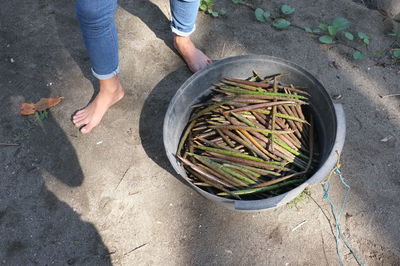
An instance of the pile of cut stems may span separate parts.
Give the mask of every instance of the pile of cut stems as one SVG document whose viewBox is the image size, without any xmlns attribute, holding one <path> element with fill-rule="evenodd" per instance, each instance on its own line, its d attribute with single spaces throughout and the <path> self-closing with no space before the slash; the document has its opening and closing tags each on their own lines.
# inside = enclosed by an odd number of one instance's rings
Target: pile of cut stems
<svg viewBox="0 0 400 266">
<path fill-rule="evenodd" d="M 181 137 L 177 152 L 177 156 L 185 169 L 187 174 L 187 179 L 195 185 L 215 195 L 228 198 L 247 200 L 266 198 L 280 194 L 290 190 L 304 182 L 311 174 L 317 163 L 313 119 L 307 107 L 310 96 L 304 88 L 280 82 L 283 74 L 277 74 L 270 76 L 262 77 L 253 70 L 253 75 L 245 80 L 234 78 L 226 77 L 212 87 L 212 92 L 206 101 L 194 105 L 190 119 Z"/>
</svg>

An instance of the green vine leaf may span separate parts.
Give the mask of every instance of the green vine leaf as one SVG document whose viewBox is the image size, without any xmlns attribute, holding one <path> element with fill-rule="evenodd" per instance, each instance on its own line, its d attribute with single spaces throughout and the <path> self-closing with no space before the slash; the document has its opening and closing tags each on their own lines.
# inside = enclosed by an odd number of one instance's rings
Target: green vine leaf
<svg viewBox="0 0 400 266">
<path fill-rule="evenodd" d="M 286 15 L 290 15 L 290 14 L 294 13 L 295 9 L 292 7 L 288 5 L 282 5 L 281 8 L 281 12 Z"/>
<path fill-rule="evenodd" d="M 322 35 L 324 36 L 319 37 L 319 41 L 322 43 L 327 44 L 333 44 L 334 42 L 332 36 L 326 35 Z"/>
<path fill-rule="evenodd" d="M 291 23 L 285 19 L 281 18 L 279 18 L 275 20 L 274 19 L 273 26 L 278 29 L 282 29 L 286 28 L 291 25 Z"/>
<path fill-rule="evenodd" d="M 317 34 L 321 32 L 321 30 L 317 28 L 318 29 L 314 29 L 312 32 Z"/>
<path fill-rule="evenodd" d="M 264 17 L 266 20 L 270 18 L 271 17 L 271 13 L 269 11 L 265 11 L 263 15 L 264 15 Z"/>
<path fill-rule="evenodd" d="M 400 48 L 395 48 L 397 49 L 393 49 L 393 56 L 398 59 L 400 59 Z"/>
<path fill-rule="evenodd" d="M 332 25 L 337 28 L 338 32 L 339 31 L 343 30 L 347 28 L 349 24 L 349 21 L 347 19 L 340 17 L 333 19 Z"/>
<path fill-rule="evenodd" d="M 349 40 L 354 40 L 354 38 L 353 34 L 352 34 L 349 32 L 344 32 L 344 36 Z"/>
<path fill-rule="evenodd" d="M 358 37 L 363 40 L 364 39 L 368 39 L 369 38 L 368 35 L 363 32 L 358 32 Z"/>
<path fill-rule="evenodd" d="M 219 15 L 220 14 L 216 11 L 211 10 L 211 12 L 209 9 L 210 14 L 214 17 L 218 17 Z"/>
<path fill-rule="evenodd" d="M 370 41 L 369 43 L 369 36 L 363 32 L 358 32 L 358 37 L 362 40 L 365 45 L 369 45 Z"/>
<path fill-rule="evenodd" d="M 258 21 L 262 22 L 266 22 L 266 17 L 265 19 L 264 12 L 265 14 L 264 10 L 260 8 L 256 8 L 255 12 L 255 16 Z"/>
<path fill-rule="evenodd" d="M 328 25 L 326 24 L 319 24 L 319 28 L 324 31 L 328 31 Z"/>
<path fill-rule="evenodd" d="M 359 51 L 357 51 L 353 53 L 353 58 L 356 60 L 361 60 L 365 58 L 365 55 Z"/>
<path fill-rule="evenodd" d="M 331 36 L 335 36 L 337 32 L 337 28 L 334 26 L 330 26 L 332 25 L 328 26 L 328 31 Z"/>
<path fill-rule="evenodd" d="M 397 29 L 390 33 L 388 33 L 388 36 L 396 37 L 400 37 L 400 28 L 397 28 Z"/>
<path fill-rule="evenodd" d="M 305 27 L 304 30 L 309 33 L 313 33 L 313 30 L 309 27 Z"/>
<path fill-rule="evenodd" d="M 202 11 L 206 11 L 207 9 L 207 5 L 203 3 L 200 5 L 200 10 Z"/>
</svg>

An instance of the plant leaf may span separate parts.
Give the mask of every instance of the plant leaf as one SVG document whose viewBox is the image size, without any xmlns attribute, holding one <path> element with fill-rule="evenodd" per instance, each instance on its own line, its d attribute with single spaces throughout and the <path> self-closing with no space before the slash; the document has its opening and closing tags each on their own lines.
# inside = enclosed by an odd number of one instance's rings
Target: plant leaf
<svg viewBox="0 0 400 266">
<path fill-rule="evenodd" d="M 337 28 L 334 26 L 330 26 L 332 25 L 328 26 L 328 31 L 331 36 L 335 36 L 337 32 Z"/>
<path fill-rule="evenodd" d="M 282 5 L 281 8 L 281 12 L 286 15 L 288 15 L 292 14 L 295 10 L 294 8 L 288 5 Z"/>
<path fill-rule="evenodd" d="M 263 15 L 266 20 L 270 18 L 271 17 L 271 13 L 269 11 L 265 11 L 263 14 Z"/>
<path fill-rule="evenodd" d="M 369 40 L 370 39 L 366 38 L 364 39 L 363 40 L 363 41 L 365 45 L 369 45 Z"/>
<path fill-rule="evenodd" d="M 309 33 L 313 33 L 313 30 L 309 27 L 305 27 L 304 30 Z"/>
<path fill-rule="evenodd" d="M 43 111 L 52 107 L 53 107 L 58 104 L 63 100 L 63 96 L 58 98 L 41 98 L 38 102 L 34 104 L 30 103 L 21 103 L 20 106 L 20 114 L 23 115 L 29 115 L 39 111 Z"/>
<path fill-rule="evenodd" d="M 332 36 L 326 35 L 322 35 L 324 36 L 319 37 L 319 41 L 322 43 L 327 44 L 333 44 L 334 42 Z"/>
<path fill-rule="evenodd" d="M 394 32 L 388 33 L 389 36 L 398 37 L 400 36 L 400 28 L 398 28 L 393 31 Z"/>
<path fill-rule="evenodd" d="M 316 33 L 320 33 L 321 31 L 321 30 L 317 28 L 318 29 L 315 29 L 311 32 Z"/>
<path fill-rule="evenodd" d="M 286 28 L 291 25 L 291 23 L 285 19 L 281 18 L 279 18 L 275 20 L 274 19 L 273 26 L 279 29 L 283 29 Z"/>
<path fill-rule="evenodd" d="M 365 39 L 369 39 L 368 35 L 363 32 L 358 32 L 358 36 L 361 40 Z"/>
<path fill-rule="evenodd" d="M 206 11 L 207 9 L 207 5 L 202 3 L 200 6 L 200 10 L 202 11 Z"/>
<path fill-rule="evenodd" d="M 211 10 L 211 12 L 210 12 L 213 17 L 218 17 L 219 15 L 220 14 L 216 11 Z"/>
<path fill-rule="evenodd" d="M 344 32 L 344 36 L 348 39 L 350 40 L 354 40 L 354 38 L 353 34 L 352 34 L 349 32 Z"/>
<path fill-rule="evenodd" d="M 353 58 L 356 60 L 361 60 L 365 58 L 365 55 L 359 51 L 357 51 L 353 53 Z"/>
<path fill-rule="evenodd" d="M 225 9 L 222 8 L 219 12 L 220 15 L 225 15 L 227 13 Z"/>
<path fill-rule="evenodd" d="M 319 27 L 321 30 L 328 31 L 328 25 L 326 24 L 319 24 Z"/>
<path fill-rule="evenodd" d="M 343 30 L 347 28 L 349 24 L 349 21 L 347 19 L 340 17 L 333 19 L 332 25 L 336 27 L 338 31 Z"/>
<path fill-rule="evenodd" d="M 258 21 L 262 22 L 266 22 L 266 18 L 264 16 L 264 10 L 260 8 L 256 8 L 255 12 L 255 16 Z"/>
<path fill-rule="evenodd" d="M 400 59 L 400 48 L 396 48 L 398 49 L 393 49 L 393 56 L 398 59 Z"/>
</svg>

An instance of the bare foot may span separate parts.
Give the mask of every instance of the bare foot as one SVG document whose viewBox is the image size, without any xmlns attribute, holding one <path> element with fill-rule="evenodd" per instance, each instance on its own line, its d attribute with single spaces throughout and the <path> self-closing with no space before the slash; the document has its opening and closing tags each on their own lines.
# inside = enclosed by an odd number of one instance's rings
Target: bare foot
<svg viewBox="0 0 400 266">
<path fill-rule="evenodd" d="M 196 72 L 204 68 L 210 64 L 212 62 L 210 58 L 206 56 L 203 52 L 196 48 L 192 41 L 191 42 L 190 36 L 183 37 L 183 36 L 174 35 L 174 45 L 175 47 L 183 58 L 191 71 Z"/>
<path fill-rule="evenodd" d="M 92 129 L 98 125 L 106 112 L 111 106 L 123 98 L 124 94 L 124 90 L 121 85 L 117 76 L 116 76 L 106 80 L 100 80 L 100 91 L 94 100 L 85 108 L 77 112 L 73 117 L 73 122 L 77 128 L 82 127 L 80 131 L 85 134 L 91 132 Z"/>
</svg>

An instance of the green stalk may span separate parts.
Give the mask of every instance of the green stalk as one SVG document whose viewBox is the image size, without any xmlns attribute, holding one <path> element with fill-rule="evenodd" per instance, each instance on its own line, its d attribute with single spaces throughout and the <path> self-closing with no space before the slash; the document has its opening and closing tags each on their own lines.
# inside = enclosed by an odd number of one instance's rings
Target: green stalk
<svg viewBox="0 0 400 266">
<path fill-rule="evenodd" d="M 309 160 L 309 157 L 306 156 L 299 152 L 295 150 L 289 146 L 284 142 L 278 138 L 274 138 L 273 141 L 280 146 L 289 152 L 306 160 Z"/>
<path fill-rule="evenodd" d="M 282 183 L 279 183 L 272 185 L 264 187 L 247 189 L 241 190 L 231 191 L 231 194 L 238 195 L 245 195 L 269 191 L 282 188 L 291 185 L 298 184 L 303 182 L 305 181 L 301 179 L 298 179 L 294 180 L 290 180 L 286 182 Z M 217 193 L 218 196 L 228 196 L 231 195 L 225 192 L 220 192 L 222 193 Z"/>
<path fill-rule="evenodd" d="M 253 156 L 240 153 L 237 153 L 225 150 L 214 148 L 212 148 L 210 147 L 197 145 L 193 147 L 196 148 L 207 151 L 213 152 L 230 156 L 240 158 L 247 159 L 252 161 L 259 162 L 272 165 L 284 166 L 286 164 L 285 163 L 273 161 L 266 161 L 264 160 Z"/>
<path fill-rule="evenodd" d="M 236 172 L 235 171 L 225 167 L 222 167 L 222 170 L 229 174 L 246 183 L 250 185 L 255 184 L 257 183 L 251 179 L 250 179 L 247 177 Z"/>
<path fill-rule="evenodd" d="M 191 121 L 195 120 L 205 114 L 211 111 L 212 111 L 222 105 L 230 101 L 224 101 L 212 105 L 206 108 L 201 110 L 201 111 L 194 113 L 192 117 L 191 117 L 189 121 Z"/>
<path fill-rule="evenodd" d="M 220 86 L 219 88 L 225 91 L 234 93 L 239 94 L 261 95 L 271 96 L 282 97 L 294 98 L 301 99 L 308 99 L 308 98 L 304 96 L 291 94 L 282 93 L 276 92 L 278 93 L 269 92 L 265 92 L 251 91 L 243 89 L 239 89 L 234 87 L 228 86 Z"/>
<path fill-rule="evenodd" d="M 254 123 L 252 122 L 248 119 L 241 115 L 237 113 L 232 112 L 231 114 L 237 118 L 239 120 L 245 123 L 246 124 L 251 127 L 255 127 Z"/>
<path fill-rule="evenodd" d="M 236 177 L 235 175 L 228 172 L 224 170 L 224 167 L 220 164 L 213 161 L 205 156 L 203 156 L 191 153 L 188 153 L 189 155 L 194 157 L 202 163 L 204 164 L 211 169 L 217 172 L 220 176 L 225 181 L 234 186 L 244 186 L 248 184 L 256 184 L 253 182 L 248 183 L 247 181 L 246 181 Z M 244 182 L 240 182 L 239 180 L 243 181 Z"/>
<path fill-rule="evenodd" d="M 196 122 L 197 121 L 192 121 L 188 126 L 185 131 L 179 143 L 177 151 L 177 155 L 181 155 L 181 153 L 184 143 L 185 143 L 188 136 Z"/>
<path fill-rule="evenodd" d="M 287 114 L 279 113 L 278 112 L 274 115 L 277 117 L 285 119 L 292 120 L 303 123 L 310 124 L 307 121 L 297 117 L 288 115 Z M 271 114 L 271 111 L 263 109 L 254 109 L 256 110 L 251 110 L 254 112 L 268 115 Z"/>
<path fill-rule="evenodd" d="M 259 91 L 263 91 L 262 88 L 253 86 L 252 85 L 244 84 L 236 82 L 230 81 L 225 79 L 221 81 L 223 82 L 223 83 L 237 87 L 247 90 L 252 91 L 258 92 Z"/>
<path fill-rule="evenodd" d="M 266 134 L 289 134 L 294 132 L 291 130 L 286 130 L 288 131 L 282 130 L 273 130 L 265 129 L 254 127 L 241 126 L 229 125 L 223 125 L 219 126 L 209 126 L 209 128 L 219 129 L 236 130 L 256 131 Z"/>
<path fill-rule="evenodd" d="M 235 165 L 229 164 L 224 163 L 223 166 L 239 170 L 252 176 L 256 178 L 259 178 L 261 175 L 246 168 L 242 166 Z"/>
</svg>

